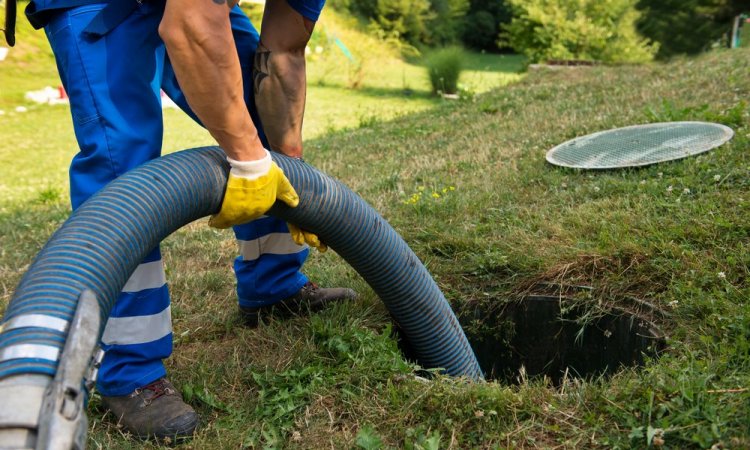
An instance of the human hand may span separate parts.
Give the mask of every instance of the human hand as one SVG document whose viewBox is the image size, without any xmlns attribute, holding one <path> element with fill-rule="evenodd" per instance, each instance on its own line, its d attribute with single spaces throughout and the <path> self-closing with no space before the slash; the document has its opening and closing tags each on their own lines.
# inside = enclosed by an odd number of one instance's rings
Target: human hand
<svg viewBox="0 0 750 450">
<path fill-rule="evenodd" d="M 307 244 L 311 247 L 317 248 L 319 252 L 323 253 L 328 249 L 327 245 L 321 242 L 317 235 L 314 234 L 300 228 L 290 223 L 287 223 L 291 235 L 294 241 L 299 245 Z"/>
<path fill-rule="evenodd" d="M 231 168 L 223 201 L 219 213 L 212 216 L 209 221 L 209 225 L 216 228 L 224 228 L 245 223 L 255 219 L 266 213 L 273 205 L 277 199 L 282 201 L 291 207 L 296 207 L 299 202 L 299 197 L 281 169 L 271 158 L 270 153 L 266 150 L 266 157 L 253 161 L 238 161 L 228 158 Z"/>
</svg>

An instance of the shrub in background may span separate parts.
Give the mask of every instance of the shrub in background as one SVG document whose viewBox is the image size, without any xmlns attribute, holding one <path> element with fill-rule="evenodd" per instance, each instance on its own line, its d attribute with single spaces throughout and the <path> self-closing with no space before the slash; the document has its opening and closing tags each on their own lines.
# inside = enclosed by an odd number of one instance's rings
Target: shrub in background
<svg viewBox="0 0 750 450">
<path fill-rule="evenodd" d="M 425 56 L 424 59 L 433 93 L 454 94 L 458 93 L 458 82 L 463 66 L 464 57 L 463 51 L 460 47 L 452 46 L 428 52 Z"/>
<path fill-rule="evenodd" d="M 510 23 L 502 27 L 503 31 L 500 36 L 500 43 L 506 43 L 518 52 L 526 55 L 531 63 L 552 60 L 575 60 L 598 61 L 612 63 L 632 63 L 645 62 L 652 59 L 659 47 L 639 35 L 636 29 L 636 22 L 640 16 L 635 7 L 638 0 L 508 0 L 514 16 Z"/>
</svg>

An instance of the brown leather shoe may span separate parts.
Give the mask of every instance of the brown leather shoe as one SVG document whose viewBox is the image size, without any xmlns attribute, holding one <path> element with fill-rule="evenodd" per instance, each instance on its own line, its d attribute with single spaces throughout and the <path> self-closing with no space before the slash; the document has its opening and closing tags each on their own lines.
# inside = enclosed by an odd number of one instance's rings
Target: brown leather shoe
<svg viewBox="0 0 750 450">
<path fill-rule="evenodd" d="M 309 280 L 296 294 L 272 305 L 257 307 L 246 307 L 240 306 L 240 314 L 246 326 L 251 327 L 257 327 L 260 321 L 270 317 L 287 318 L 296 315 L 302 315 L 322 310 L 328 303 L 356 299 L 356 292 L 348 288 L 321 288 Z"/>
<path fill-rule="evenodd" d="M 102 397 L 104 404 L 115 416 L 124 429 L 142 439 L 153 438 L 162 439 L 181 440 L 191 437 L 194 433 L 199 423 L 199 416 L 189 405 L 184 402 L 181 396 L 170 382 L 164 377 L 123 396 Z"/>
</svg>

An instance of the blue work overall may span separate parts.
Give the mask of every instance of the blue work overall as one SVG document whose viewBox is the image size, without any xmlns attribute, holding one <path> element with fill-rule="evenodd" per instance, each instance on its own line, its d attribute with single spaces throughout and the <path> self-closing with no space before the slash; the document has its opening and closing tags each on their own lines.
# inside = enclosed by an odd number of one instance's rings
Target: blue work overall
<svg viewBox="0 0 750 450">
<path fill-rule="evenodd" d="M 107 3 L 92 4 L 56 10 L 45 19 L 44 28 L 55 55 L 62 82 L 69 96 L 74 128 L 80 151 L 73 159 L 70 169 L 70 187 L 72 206 L 76 208 L 105 185 L 120 175 L 160 155 L 163 135 L 163 125 L 160 89 L 186 112 L 195 119 L 178 85 L 158 30 L 165 4 L 164 0 L 155 0 L 141 3 L 123 20 L 100 37 L 83 32 Z M 169 294 L 159 247 L 155 248 L 132 275 L 114 306 L 102 338 L 102 345 L 106 352 L 97 386 L 103 396 L 125 395 L 165 375 L 163 361 L 172 353 L 172 334 Z M 256 221 L 233 228 L 241 251 L 234 263 L 239 301 L 241 306 L 260 306 L 275 303 L 298 292 L 308 279 L 299 271 L 309 252 L 308 248 L 294 243 L 284 222 L 271 217 L 262 217 Z M 245 14 L 237 6 L 231 11 L 230 18 L 242 68 L 246 102 L 256 125 L 262 135 L 253 99 L 251 69 L 259 35 Z M 312 18 L 309 3 L 289 1 L 290 5 L 309 18 L 316 20 L 323 2 L 314 2 Z"/>
</svg>

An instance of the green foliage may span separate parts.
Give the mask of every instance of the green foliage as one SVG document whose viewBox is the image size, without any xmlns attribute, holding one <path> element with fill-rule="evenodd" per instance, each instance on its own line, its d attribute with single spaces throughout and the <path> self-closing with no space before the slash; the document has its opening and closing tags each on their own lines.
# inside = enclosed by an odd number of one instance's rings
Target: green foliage
<svg viewBox="0 0 750 450">
<path fill-rule="evenodd" d="M 343 0 L 336 3 L 337 7 L 348 11 L 370 22 L 370 31 L 385 40 L 399 40 L 412 46 L 423 45 L 443 45 L 458 42 L 462 36 L 466 21 L 465 16 L 470 7 L 469 0 Z"/>
<path fill-rule="evenodd" d="M 428 71 L 429 80 L 432 87 L 433 93 L 454 94 L 458 93 L 458 81 L 463 67 L 464 59 L 463 50 L 456 46 L 439 49 L 431 52 L 425 55 L 424 61 Z"/>
<path fill-rule="evenodd" d="M 189 383 L 187 383 L 181 386 L 181 390 L 184 400 L 191 403 L 197 404 L 199 403 L 215 410 L 227 412 L 229 411 L 227 405 L 217 398 L 215 394 L 211 393 L 205 385 L 199 388 Z"/>
<path fill-rule="evenodd" d="M 430 45 L 445 45 L 457 43 L 463 34 L 466 24 L 465 17 L 470 5 L 468 0 L 431 0 L 431 9 L 434 13 L 434 17 L 428 23 L 429 34 L 427 38 Z"/>
<path fill-rule="evenodd" d="M 268 372 L 251 374 L 258 387 L 258 400 L 255 415 L 262 419 L 264 428 L 252 430 L 248 437 L 251 442 L 258 443 L 264 442 L 271 446 L 277 446 L 283 443 L 286 436 L 293 427 L 296 412 L 305 406 L 313 392 L 324 382 L 325 368 L 315 365 L 309 365 L 299 369 L 289 369 L 279 373 Z"/>
<path fill-rule="evenodd" d="M 643 35 L 660 44 L 657 58 L 666 58 L 681 54 L 696 54 L 709 48 L 727 35 L 731 31 L 733 17 L 750 9 L 746 1 L 738 0 L 639 0 L 638 7 L 643 13 L 637 23 L 638 29 Z"/>
<path fill-rule="evenodd" d="M 386 37 L 401 39 L 410 44 L 417 44 L 423 41 L 428 33 L 427 23 L 435 16 L 430 10 L 430 0 L 377 0 L 371 18 L 371 28 L 382 30 Z"/>
<path fill-rule="evenodd" d="M 372 426 L 368 425 L 360 429 L 357 435 L 356 440 L 357 447 L 367 450 L 377 450 L 383 447 L 383 443 L 381 438 L 378 435 Z"/>
<path fill-rule="evenodd" d="M 332 8 L 342 12 L 351 10 L 351 0 L 326 0 L 326 8 Z"/>
<path fill-rule="evenodd" d="M 636 0 L 509 0 L 515 16 L 509 24 L 502 27 L 501 40 L 528 57 L 531 62 L 543 62 L 549 60 L 577 60 L 598 61 L 610 63 L 633 63 L 650 61 L 658 47 L 638 35 L 635 26 L 639 14 L 635 7 Z"/>
<path fill-rule="evenodd" d="M 392 329 L 388 325 L 380 334 L 362 327 L 361 321 L 352 320 L 348 323 L 342 323 L 324 318 L 320 316 L 314 316 L 309 319 L 312 332 L 313 340 L 329 362 L 327 369 L 334 375 L 337 368 L 357 366 L 362 371 L 362 375 L 375 376 L 396 373 L 408 373 L 413 367 L 403 359 L 395 341 L 391 339 Z"/>
<path fill-rule="evenodd" d="M 371 382 L 371 378 L 386 377 L 393 374 L 405 374 L 413 370 L 413 366 L 404 360 L 395 341 L 391 338 L 392 330 L 388 325 L 380 334 L 363 327 L 360 320 L 333 320 L 320 316 L 311 316 L 310 320 L 310 342 L 314 343 L 317 352 L 308 355 L 311 359 L 298 366 L 280 372 L 264 371 L 250 374 L 258 390 L 257 405 L 254 414 L 264 423 L 262 428 L 253 430 L 246 436 L 251 443 L 275 446 L 282 445 L 294 427 L 296 415 L 308 405 L 313 395 L 322 391 L 323 387 L 345 382 L 354 393 L 360 384 L 366 386 Z M 378 436 L 372 428 L 364 427 L 357 436 L 357 444 L 364 448 L 378 448 Z"/>
<path fill-rule="evenodd" d="M 470 0 L 470 8 L 465 19 L 464 30 L 462 41 L 467 47 L 480 50 L 491 51 L 498 51 L 497 36 L 497 30 L 500 29 L 501 24 L 509 23 L 512 17 L 510 8 L 505 0 Z"/>
<path fill-rule="evenodd" d="M 369 19 L 375 18 L 377 14 L 379 0 L 340 0 L 342 3 L 342 7 L 344 3 L 345 3 L 348 10 L 358 16 Z"/>
<path fill-rule="evenodd" d="M 417 435 L 414 442 L 408 442 L 403 446 L 407 450 L 439 450 L 440 448 L 441 436 L 439 432 L 434 432 L 429 435 L 425 435 L 421 433 Z"/>
<path fill-rule="evenodd" d="M 496 45 L 495 33 L 499 26 L 492 14 L 483 10 L 481 10 L 467 15 L 465 29 L 467 30 L 463 37 L 464 43 L 470 47 L 480 49 L 493 49 Z"/>
<path fill-rule="evenodd" d="M 56 203 L 61 201 L 63 197 L 63 192 L 61 188 L 54 186 L 49 186 L 49 187 L 39 192 L 37 199 L 38 202 L 44 204 Z"/>
</svg>

